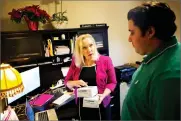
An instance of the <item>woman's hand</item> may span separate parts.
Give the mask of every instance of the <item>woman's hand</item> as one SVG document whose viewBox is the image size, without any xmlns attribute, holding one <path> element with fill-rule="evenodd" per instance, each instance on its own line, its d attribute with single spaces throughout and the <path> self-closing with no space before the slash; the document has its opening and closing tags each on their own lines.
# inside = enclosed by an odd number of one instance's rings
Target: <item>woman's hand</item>
<svg viewBox="0 0 181 121">
<path fill-rule="evenodd" d="M 97 94 L 99 97 L 99 103 L 100 105 L 105 97 L 103 94 Z"/>
<path fill-rule="evenodd" d="M 72 90 L 73 90 L 74 87 L 79 87 L 88 86 L 87 83 L 82 80 L 77 80 L 75 81 L 68 81 L 67 83 L 67 87 Z"/>
<path fill-rule="evenodd" d="M 99 97 L 99 104 L 101 104 L 101 103 L 106 96 L 110 95 L 111 91 L 110 89 L 106 88 L 103 93 L 104 94 L 97 94 Z"/>
</svg>

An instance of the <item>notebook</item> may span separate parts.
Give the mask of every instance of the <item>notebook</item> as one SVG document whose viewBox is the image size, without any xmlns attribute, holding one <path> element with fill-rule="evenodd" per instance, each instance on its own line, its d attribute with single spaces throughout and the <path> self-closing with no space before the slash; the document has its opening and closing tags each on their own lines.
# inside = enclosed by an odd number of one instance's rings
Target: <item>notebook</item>
<svg viewBox="0 0 181 121">
<path fill-rule="evenodd" d="M 37 97 L 30 101 L 30 105 L 37 106 L 42 106 L 52 99 L 54 96 L 50 94 L 42 94 L 38 96 Z"/>
</svg>

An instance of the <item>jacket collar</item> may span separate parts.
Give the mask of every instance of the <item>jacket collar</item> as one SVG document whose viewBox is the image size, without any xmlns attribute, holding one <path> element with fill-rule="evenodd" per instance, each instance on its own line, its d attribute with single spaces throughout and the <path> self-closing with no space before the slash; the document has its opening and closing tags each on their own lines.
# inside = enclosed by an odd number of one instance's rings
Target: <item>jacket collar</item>
<svg viewBox="0 0 181 121">
<path fill-rule="evenodd" d="M 178 45 L 178 44 L 177 40 L 175 36 L 174 36 L 170 39 L 172 40 L 168 40 L 170 41 L 164 43 L 161 47 L 157 48 L 155 51 L 150 54 L 145 56 L 143 60 L 143 64 L 147 64 L 158 57 L 159 56 L 167 50 L 177 45 Z"/>
<path fill-rule="evenodd" d="M 96 61 L 96 66 L 99 66 L 100 65 L 100 61 L 101 55 L 99 55 L 99 57 Z"/>
</svg>

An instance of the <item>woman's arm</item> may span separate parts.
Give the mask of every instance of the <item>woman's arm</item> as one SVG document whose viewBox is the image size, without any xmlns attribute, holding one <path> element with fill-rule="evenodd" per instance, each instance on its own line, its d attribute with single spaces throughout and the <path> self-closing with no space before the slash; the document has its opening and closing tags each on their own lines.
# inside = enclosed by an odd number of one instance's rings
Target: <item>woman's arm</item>
<svg viewBox="0 0 181 121">
<path fill-rule="evenodd" d="M 71 91 L 74 87 L 78 87 L 87 86 L 87 82 L 86 84 L 83 80 L 73 80 L 73 71 L 74 71 L 76 67 L 73 59 L 72 58 L 72 63 L 71 64 L 68 72 L 66 77 L 64 81 L 65 86 L 67 86 Z"/>
<path fill-rule="evenodd" d="M 109 95 L 110 95 L 111 92 L 114 91 L 115 88 L 117 83 L 116 78 L 114 67 L 112 63 L 111 57 L 110 59 L 108 56 L 107 65 L 107 72 L 106 70 L 107 74 L 108 78 L 107 77 L 107 82 L 106 87 L 103 93 L 102 94 L 98 94 L 99 98 L 99 105 L 105 97 Z"/>
<path fill-rule="evenodd" d="M 64 81 L 64 83 L 67 87 L 67 83 L 69 80 L 73 80 L 73 70 L 76 68 L 73 58 L 72 61 L 67 74 Z"/>
<path fill-rule="evenodd" d="M 114 91 L 115 88 L 117 83 L 115 71 L 114 67 L 112 63 L 112 61 L 110 57 L 108 57 L 107 66 L 107 72 L 106 70 L 107 73 L 107 77 L 108 75 L 106 87 L 108 90 L 109 88 L 111 92 Z"/>
<path fill-rule="evenodd" d="M 101 103 L 103 99 L 111 93 L 111 90 L 107 88 L 106 88 L 103 93 L 104 94 L 98 94 L 99 98 L 99 105 Z"/>
</svg>

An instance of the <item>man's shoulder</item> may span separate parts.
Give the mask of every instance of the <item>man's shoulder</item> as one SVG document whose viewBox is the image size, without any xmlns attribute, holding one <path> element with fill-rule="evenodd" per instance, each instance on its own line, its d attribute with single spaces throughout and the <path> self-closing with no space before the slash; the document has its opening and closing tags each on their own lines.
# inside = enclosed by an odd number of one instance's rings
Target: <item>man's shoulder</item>
<svg viewBox="0 0 181 121">
<path fill-rule="evenodd" d="M 179 45 L 173 48 L 169 49 L 170 50 L 165 52 L 157 58 L 157 62 L 156 60 L 155 63 L 152 64 L 153 70 L 152 82 L 154 79 L 155 81 L 155 83 L 163 82 L 165 80 L 179 79 L 180 77 L 180 53 L 179 48 L 180 48 L 179 46 L 181 45 Z"/>
<path fill-rule="evenodd" d="M 171 71 L 169 70 L 174 71 L 180 70 L 180 53 L 179 48 L 174 48 L 176 49 L 173 49 L 169 51 L 167 52 L 169 53 L 164 53 L 166 54 L 162 56 L 164 57 L 162 57 L 160 62 L 163 62 L 161 63 L 160 64 L 160 68 L 161 68 L 165 71 L 166 70 L 167 72 L 167 70 Z"/>
<path fill-rule="evenodd" d="M 158 61 L 154 61 L 156 62 L 152 64 L 157 65 L 153 67 L 159 72 L 166 73 L 164 72 L 169 72 L 173 71 L 171 72 L 177 71 L 179 70 L 180 72 L 180 45 L 178 44 L 179 45 L 173 48 L 170 48 L 170 49 L 166 51 L 157 58 L 159 59 L 155 59 Z"/>
<path fill-rule="evenodd" d="M 178 62 L 172 63 L 174 64 L 170 63 L 164 63 L 168 65 L 161 66 L 161 64 L 158 68 L 160 69 L 156 69 L 159 71 L 155 71 L 154 74 L 153 78 L 152 78 L 155 83 L 163 82 L 163 84 L 165 80 L 171 80 L 169 81 L 174 80 L 178 80 L 179 82 L 180 78 L 180 61 L 179 63 Z"/>
</svg>

